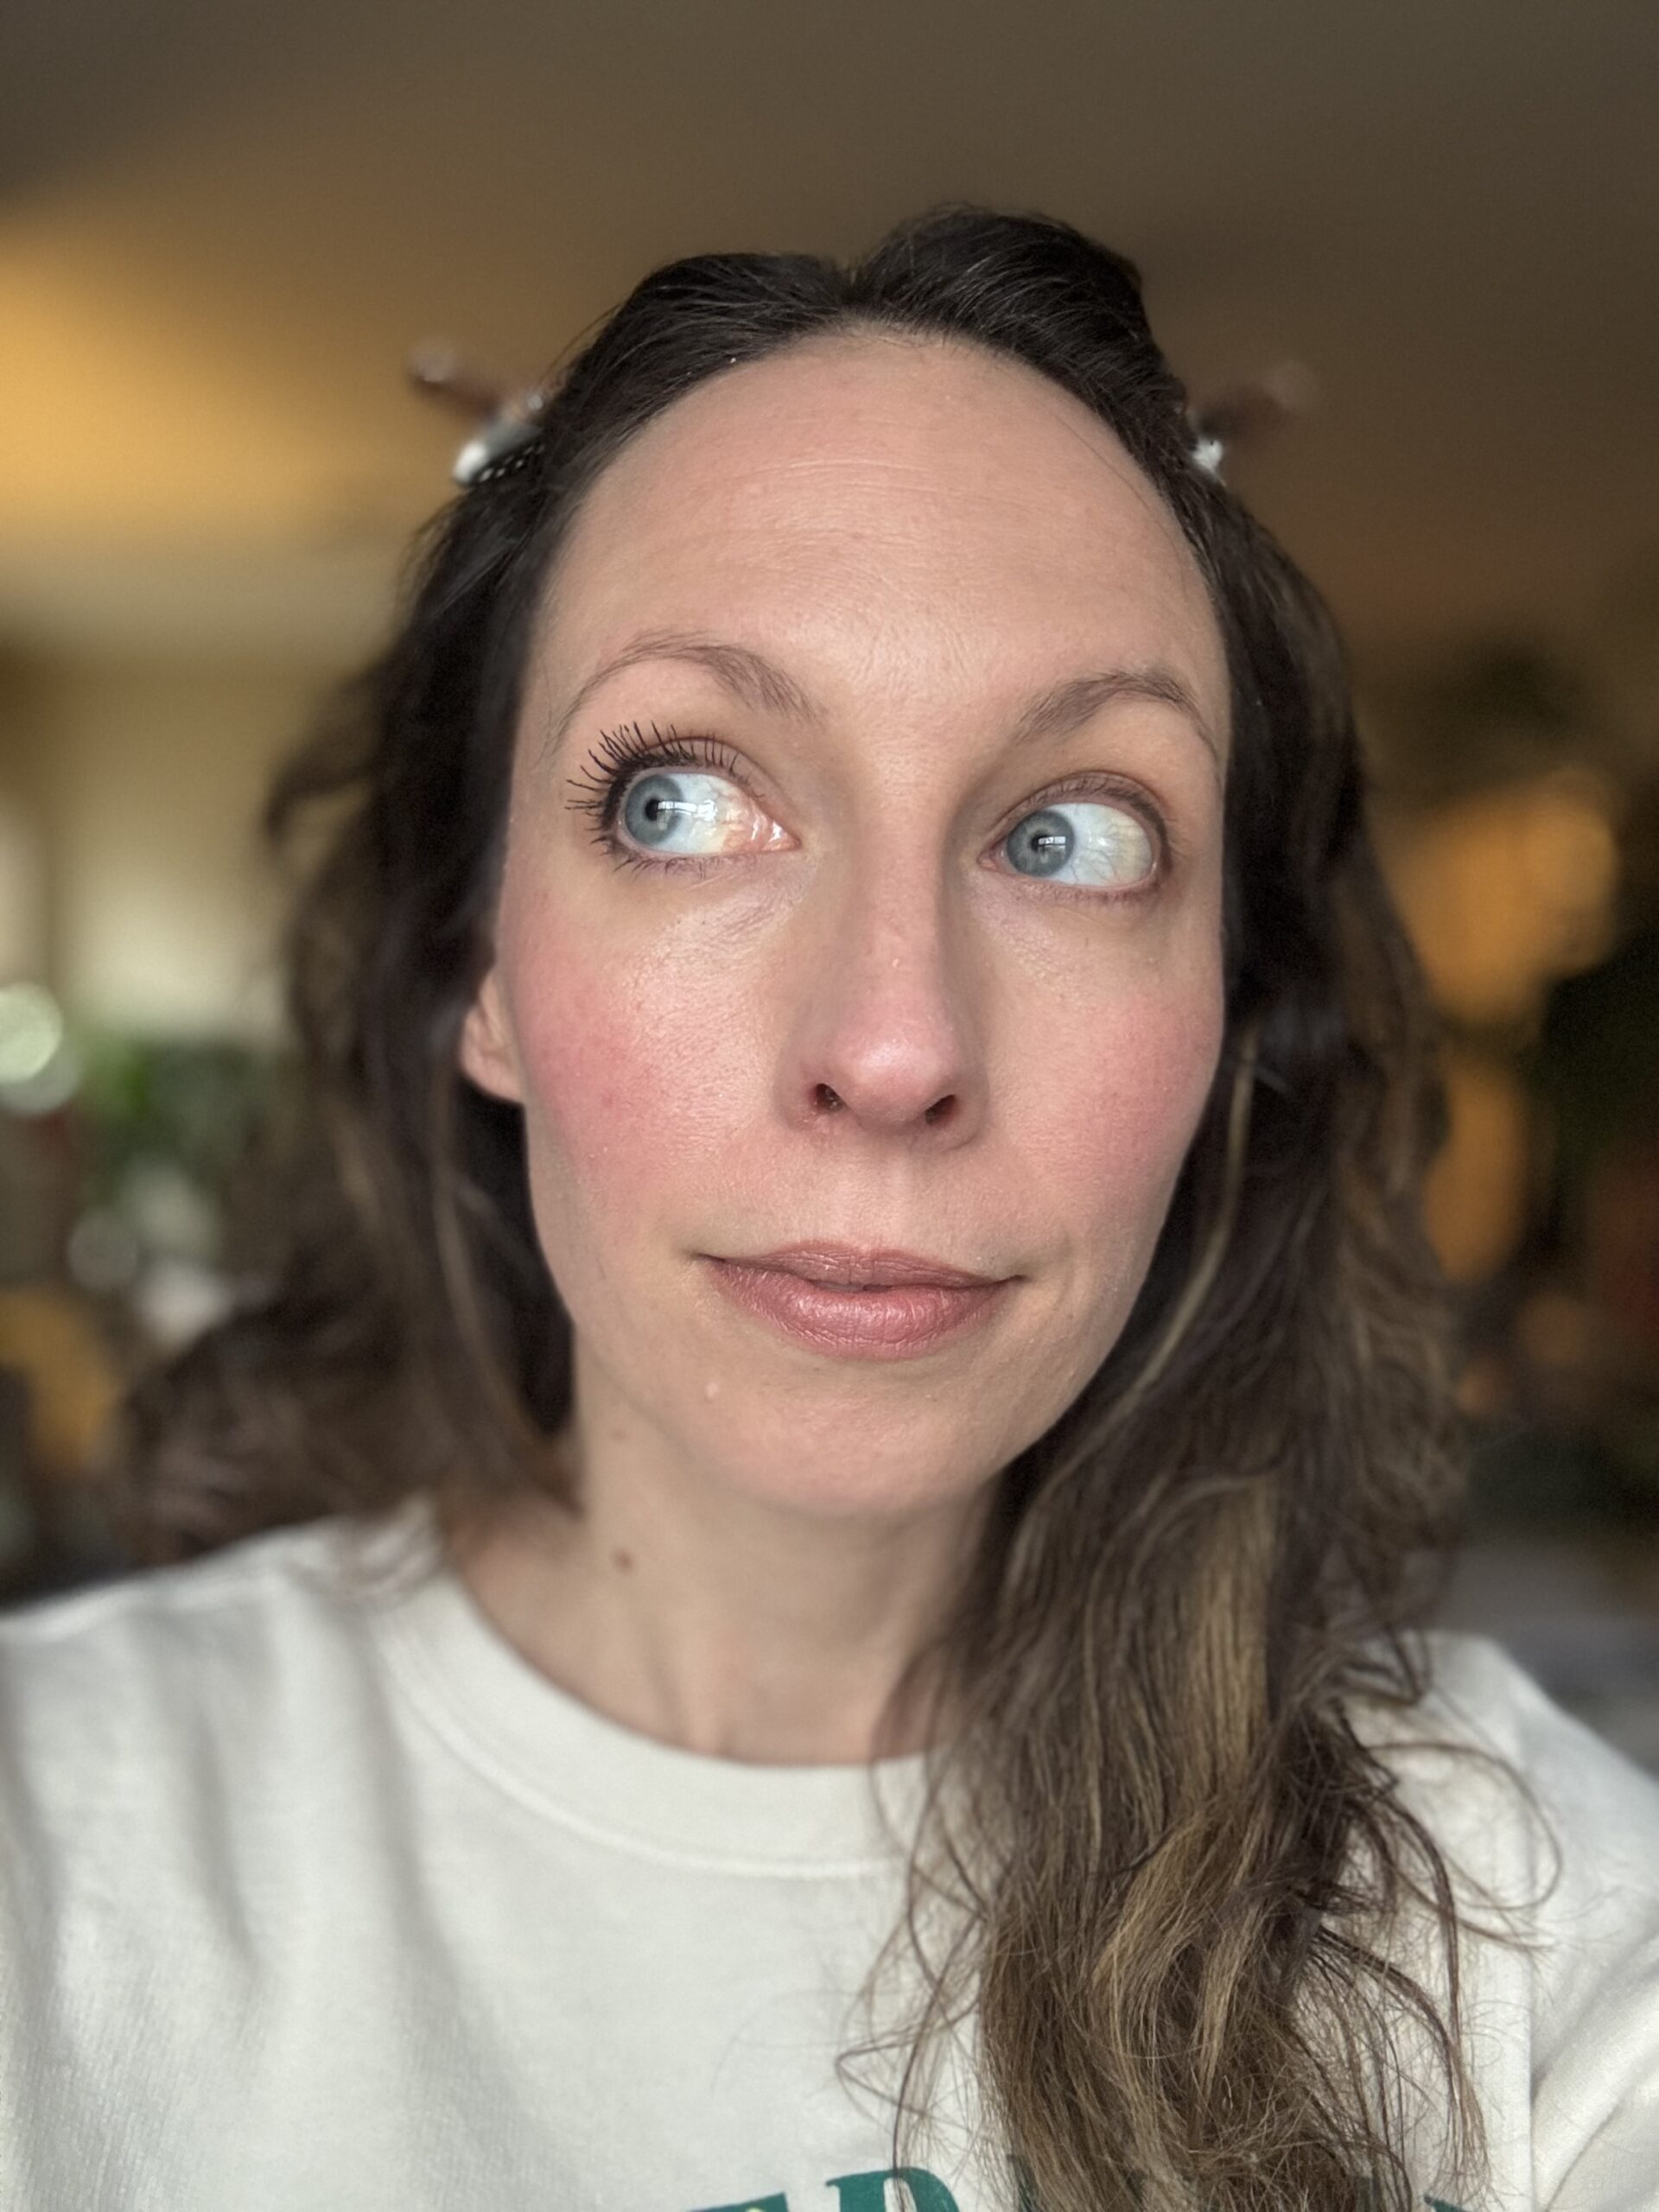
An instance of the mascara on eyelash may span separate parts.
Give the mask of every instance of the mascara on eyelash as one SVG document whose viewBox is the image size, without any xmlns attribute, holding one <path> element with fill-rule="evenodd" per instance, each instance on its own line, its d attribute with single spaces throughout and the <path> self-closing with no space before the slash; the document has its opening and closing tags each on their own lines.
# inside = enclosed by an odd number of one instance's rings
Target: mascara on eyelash
<svg viewBox="0 0 1659 2212">
<path fill-rule="evenodd" d="M 569 802 L 576 810 L 591 813 L 597 821 L 594 841 L 613 859 L 638 868 L 670 867 L 700 872 L 715 863 L 714 857 L 680 855 L 654 861 L 622 846 L 613 833 L 620 798 L 634 773 L 646 767 L 680 766 L 712 766 L 729 777 L 736 774 L 737 758 L 716 739 L 698 733 L 684 738 L 671 723 L 665 733 L 652 721 L 648 738 L 638 720 L 600 734 L 600 747 L 589 750 L 588 761 L 597 772 L 569 779 L 575 788 L 585 783 L 594 795 Z M 1151 835 L 1160 877 L 1181 851 L 1161 813 L 1134 789 L 1117 790 L 1115 781 L 1085 771 L 1026 802 L 1026 816 L 1063 803 L 1070 797 L 1104 798 L 1103 781 L 1113 797 L 1122 798 Z"/>
<path fill-rule="evenodd" d="M 596 810 L 616 789 L 619 778 L 629 771 L 646 765 L 718 765 L 722 773 L 734 772 L 736 758 L 715 738 L 696 734 L 683 738 L 671 723 L 665 733 L 652 721 L 649 739 L 637 721 L 601 733 L 599 747 L 589 750 L 582 775 L 568 779 L 572 785 L 586 785 L 600 792 L 597 799 L 575 802 L 587 810 Z M 1033 811 L 1077 795 L 1102 796 L 1103 779 L 1085 771 L 1027 800 L 1027 809 Z M 1161 812 L 1148 806 L 1139 793 L 1126 786 L 1120 791 L 1109 778 L 1104 784 L 1110 795 L 1130 800 L 1162 835 L 1167 833 Z M 592 777 L 585 773 L 588 764 L 599 772 Z"/>
<path fill-rule="evenodd" d="M 695 735 L 683 738 L 671 723 L 664 734 L 653 721 L 648 738 L 638 721 L 601 734 L 600 745 L 589 751 L 582 773 L 567 779 L 573 789 L 588 788 L 594 795 L 569 802 L 580 810 L 589 811 L 607 821 L 626 775 L 643 766 L 699 765 L 718 766 L 721 772 L 732 773 L 737 766 L 735 758 L 715 740 Z"/>
</svg>

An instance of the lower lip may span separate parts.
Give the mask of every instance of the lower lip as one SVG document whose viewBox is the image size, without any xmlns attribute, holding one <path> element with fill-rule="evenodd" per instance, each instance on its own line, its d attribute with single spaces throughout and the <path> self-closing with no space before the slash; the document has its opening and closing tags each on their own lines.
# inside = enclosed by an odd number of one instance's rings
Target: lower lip
<svg viewBox="0 0 1659 2212">
<path fill-rule="evenodd" d="M 955 1340 L 987 1320 L 1013 1280 L 955 1288 L 912 1283 L 880 1289 L 845 1290 L 809 1281 L 783 1271 L 708 1257 L 718 1287 L 738 1306 L 796 1340 L 822 1352 L 878 1359 L 917 1357 Z"/>
</svg>

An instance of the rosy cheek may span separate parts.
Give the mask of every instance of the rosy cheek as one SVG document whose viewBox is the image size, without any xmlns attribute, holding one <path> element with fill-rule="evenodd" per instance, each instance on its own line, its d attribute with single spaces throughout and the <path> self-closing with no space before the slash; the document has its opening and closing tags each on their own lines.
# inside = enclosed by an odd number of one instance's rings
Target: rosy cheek
<svg viewBox="0 0 1659 2212">
<path fill-rule="evenodd" d="M 531 1168 L 539 1211 L 553 1203 L 592 1216 L 613 1241 L 631 1217 L 645 1218 L 678 1178 L 696 1179 L 716 1155 L 720 1131 L 729 1132 L 739 1118 L 732 1061 L 741 1012 L 718 969 L 696 960 L 674 963 L 659 946 L 652 958 L 638 958 L 569 915 L 542 906 L 520 913 L 501 943 L 505 980 L 524 1086 Z"/>
<path fill-rule="evenodd" d="M 544 944 L 518 963 L 512 980 L 513 1021 L 518 1041 L 534 1166 L 545 1166 L 549 1148 L 581 1191 L 607 1183 L 649 1138 L 651 1117 L 661 1109 L 661 1067 L 638 1014 L 579 952 L 567 956 Z"/>
<path fill-rule="evenodd" d="M 1045 1132 L 1040 1139 L 1055 1164 L 1052 1198 L 1064 1202 L 1073 1221 L 1095 1214 L 1123 1228 L 1135 1213 L 1160 1215 L 1207 1097 L 1220 1045 L 1222 1018 L 1218 995 L 1205 988 L 1124 992 L 1073 1031 L 1065 1055 L 1048 1057 L 1049 1077 L 1032 1103 Z"/>
</svg>

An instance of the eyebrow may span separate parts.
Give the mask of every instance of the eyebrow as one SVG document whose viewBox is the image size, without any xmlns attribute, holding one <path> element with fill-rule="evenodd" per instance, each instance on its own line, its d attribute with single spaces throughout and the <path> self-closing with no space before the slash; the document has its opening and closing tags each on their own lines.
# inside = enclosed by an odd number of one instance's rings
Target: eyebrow
<svg viewBox="0 0 1659 2212">
<path fill-rule="evenodd" d="M 1010 739 L 1014 746 L 1065 735 L 1084 725 L 1103 707 L 1122 698 L 1149 701 L 1172 706 L 1182 715 L 1205 746 L 1218 783 L 1222 779 L 1223 766 L 1218 746 L 1189 687 L 1173 671 L 1157 665 L 1141 668 L 1117 668 L 1065 679 L 1036 696 L 1016 719 Z"/>
<path fill-rule="evenodd" d="M 547 739 L 548 753 L 556 748 L 590 697 L 612 677 L 645 660 L 671 659 L 704 668 L 741 704 L 810 727 L 822 727 L 823 712 L 791 675 L 760 652 L 735 643 L 679 632 L 658 631 L 642 633 L 601 664 L 580 686 Z M 1205 747 L 1218 784 L 1223 780 L 1223 766 L 1217 744 L 1189 687 L 1172 669 L 1154 665 L 1138 668 L 1116 668 L 1065 679 L 1029 699 L 1014 723 L 1009 741 L 1016 747 L 1063 736 L 1084 725 L 1102 708 L 1122 698 L 1148 701 L 1173 707 L 1185 717 Z"/>
<path fill-rule="evenodd" d="M 784 671 L 753 648 L 673 630 L 643 632 L 605 661 L 581 684 L 547 739 L 547 751 L 555 750 L 591 696 L 616 674 L 646 660 L 671 659 L 703 667 L 745 706 L 807 725 L 820 724 L 823 715 L 799 684 Z"/>
</svg>

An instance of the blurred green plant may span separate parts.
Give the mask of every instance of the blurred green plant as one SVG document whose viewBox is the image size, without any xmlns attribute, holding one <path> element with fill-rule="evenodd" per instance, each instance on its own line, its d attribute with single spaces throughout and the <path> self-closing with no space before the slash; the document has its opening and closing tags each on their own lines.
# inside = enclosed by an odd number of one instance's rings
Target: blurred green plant
<svg viewBox="0 0 1659 2212">
<path fill-rule="evenodd" d="M 223 1192 L 271 1109 L 279 1081 L 273 1056 L 238 1042 L 222 1039 L 158 1039 L 101 1033 L 82 1038 L 83 1071 L 79 1098 L 86 1138 L 86 1198 L 92 1204 L 117 1204 L 135 1167 L 165 1161 L 206 1192 Z"/>
</svg>

